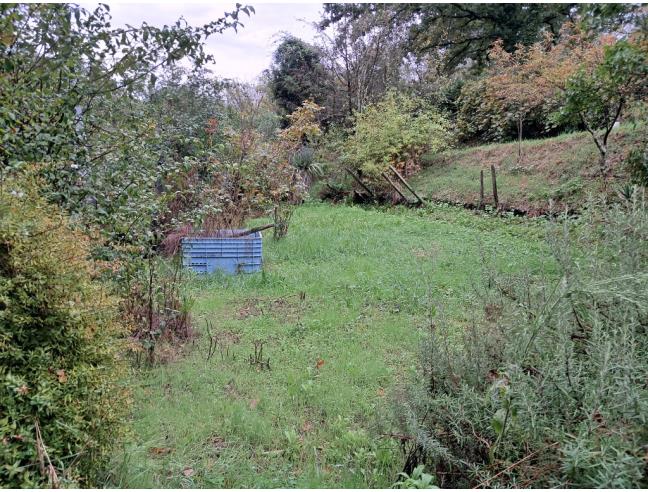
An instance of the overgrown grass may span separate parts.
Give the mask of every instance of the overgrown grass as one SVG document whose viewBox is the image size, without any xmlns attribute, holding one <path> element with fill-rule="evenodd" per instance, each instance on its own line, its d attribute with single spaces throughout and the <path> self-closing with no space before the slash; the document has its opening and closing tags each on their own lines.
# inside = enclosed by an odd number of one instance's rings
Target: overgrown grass
<svg viewBox="0 0 648 492">
<path fill-rule="evenodd" d="M 614 206 L 591 200 L 582 216 L 552 223 L 549 243 L 559 268 L 559 276 L 503 274 L 486 266 L 480 293 L 470 310 L 474 321 L 464 330 L 451 329 L 440 315 L 430 316 L 430 332 L 422 347 L 421 370 L 404 412 L 409 417 L 403 431 L 414 437 L 411 444 L 408 472 L 417 463 L 425 463 L 442 487 L 547 488 L 640 488 L 646 486 L 646 458 L 648 394 L 646 383 L 648 376 L 646 328 L 648 324 L 648 214 L 643 193 L 637 188 L 629 201 Z"/>
<path fill-rule="evenodd" d="M 453 208 L 439 206 L 424 210 L 393 209 L 384 211 L 309 203 L 295 212 L 288 237 L 280 241 L 264 240 L 264 272 L 247 276 L 194 278 L 189 287 L 198 300 L 193 314 L 204 334 L 175 362 L 132 375 L 135 388 L 134 441 L 116 460 L 112 486 L 131 487 L 389 487 L 404 464 L 398 441 L 389 435 L 398 429 L 400 416 L 393 414 L 394 403 L 417 366 L 416 354 L 421 341 L 430 298 L 444 302 L 450 322 L 459 328 L 470 321 L 464 309 L 479 278 L 480 258 L 487 254 L 503 271 L 550 271 L 553 267 L 544 263 L 543 227 L 531 221 L 481 216 Z M 263 341 L 263 359 L 269 358 L 270 371 L 250 364 L 248 357 L 254 353 L 254 341 Z M 220 336 L 219 347 L 208 361 L 207 319 L 211 325 L 211 334 Z"/>
<path fill-rule="evenodd" d="M 496 166 L 499 201 L 503 207 L 520 209 L 533 214 L 545 213 L 549 208 L 549 199 L 559 207 L 579 208 L 588 193 L 598 194 L 604 191 L 603 182 L 597 174 L 598 152 L 589 134 L 583 132 L 561 135 L 557 137 L 524 141 L 522 145 L 522 161 L 517 160 L 517 143 L 493 144 L 448 151 L 437 155 L 425 155 L 423 161 L 425 169 L 411 179 L 412 185 L 428 198 L 466 204 L 477 204 L 479 200 L 479 170 L 484 170 L 486 203 L 493 204 L 490 165 Z M 623 162 L 628 151 L 636 145 L 640 136 L 638 130 L 629 124 L 618 129 L 611 135 L 608 158 L 613 172 L 613 177 L 606 190 L 613 197 L 619 185 L 625 182 L 627 175 Z"/>
</svg>

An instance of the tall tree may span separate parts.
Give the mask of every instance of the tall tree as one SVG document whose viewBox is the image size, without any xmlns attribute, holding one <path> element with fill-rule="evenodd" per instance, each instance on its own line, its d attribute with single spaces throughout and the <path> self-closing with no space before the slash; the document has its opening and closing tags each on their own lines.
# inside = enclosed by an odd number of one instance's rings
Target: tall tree
<svg viewBox="0 0 648 492">
<path fill-rule="evenodd" d="M 317 45 L 322 55 L 322 63 L 326 70 L 326 98 L 324 102 L 329 118 L 335 120 L 344 120 L 369 104 L 378 101 L 390 87 L 394 87 L 398 83 L 404 55 L 401 30 L 392 26 L 384 12 L 366 12 L 353 20 L 345 19 L 337 22 L 331 34 L 321 27 Z"/>
<path fill-rule="evenodd" d="M 292 113 L 306 100 L 311 99 L 317 102 L 321 102 L 322 96 L 321 86 L 324 75 L 320 60 L 320 54 L 316 48 L 298 38 L 291 35 L 286 35 L 276 49 L 273 55 L 273 62 L 270 71 L 270 87 L 272 95 L 279 106 L 288 114 Z"/>
<path fill-rule="evenodd" d="M 501 39 L 504 49 L 511 51 L 519 43 L 527 45 L 536 41 L 543 30 L 557 34 L 560 27 L 574 12 L 574 4 L 423 4 L 325 4 L 324 18 L 321 24 L 323 28 L 350 19 L 356 19 L 369 12 L 384 12 L 389 23 L 407 28 L 409 36 L 407 44 L 408 51 L 419 55 L 434 51 L 443 50 L 446 68 L 451 69 L 469 60 L 481 67 L 485 64 L 490 47 L 496 40 Z"/>
</svg>

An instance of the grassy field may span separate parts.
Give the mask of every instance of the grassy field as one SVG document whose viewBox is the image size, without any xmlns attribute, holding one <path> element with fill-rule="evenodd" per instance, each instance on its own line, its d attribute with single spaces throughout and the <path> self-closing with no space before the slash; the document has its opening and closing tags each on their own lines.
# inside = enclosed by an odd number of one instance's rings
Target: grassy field
<svg viewBox="0 0 648 492">
<path fill-rule="evenodd" d="M 492 204 L 490 166 L 495 165 L 497 172 L 499 202 L 503 208 L 524 210 L 532 215 L 544 213 L 548 210 L 550 198 L 560 210 L 566 205 L 572 208 L 578 208 L 588 193 L 598 193 L 603 190 L 602 181 L 598 176 L 598 152 L 589 133 L 573 133 L 551 138 L 522 141 L 522 162 L 517 161 L 517 143 L 494 144 L 444 152 L 434 156 L 428 155 L 423 158 L 424 169 L 411 179 L 411 184 L 426 197 L 453 203 L 474 204 L 479 203 L 479 172 L 485 170 L 485 203 Z M 622 163 L 627 151 L 635 145 L 639 136 L 637 130 L 627 125 L 617 130 L 611 135 L 609 145 L 609 163 L 613 171 L 612 185 L 608 187 L 608 192 L 615 193 L 617 182 L 624 183 L 626 173 Z"/>
<path fill-rule="evenodd" d="M 279 242 L 264 239 L 264 273 L 234 277 L 213 276 L 190 281 L 190 291 L 195 298 L 194 321 L 203 334 L 174 361 L 133 375 L 135 406 L 132 443 L 117 460 L 111 485 L 123 487 L 390 487 L 403 464 L 398 445 L 388 434 L 398 429 L 398 404 L 404 384 L 414 375 L 419 341 L 427 326 L 429 306 L 443 303 L 446 315 L 459 331 L 470 318 L 463 308 L 481 274 L 481 257 L 490 258 L 501 270 L 546 269 L 542 224 L 531 220 L 482 216 L 442 205 L 425 210 L 371 210 L 355 207 L 308 204 L 296 210 L 288 237 Z M 205 335 L 207 318 L 213 324 L 212 335 L 218 332 L 221 342 L 214 356 L 207 361 L 209 337 Z M 249 363 L 257 341 L 263 341 L 263 359 L 269 358 L 270 370 Z"/>
</svg>

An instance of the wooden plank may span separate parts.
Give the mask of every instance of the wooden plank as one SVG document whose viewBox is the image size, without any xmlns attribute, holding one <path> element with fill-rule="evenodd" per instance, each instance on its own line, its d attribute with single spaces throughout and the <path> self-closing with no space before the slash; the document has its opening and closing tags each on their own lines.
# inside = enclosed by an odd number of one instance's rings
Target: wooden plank
<svg viewBox="0 0 648 492">
<path fill-rule="evenodd" d="M 398 194 L 409 204 L 411 203 L 403 193 L 389 177 L 386 173 L 382 172 L 381 174 L 387 181 Z"/>
<path fill-rule="evenodd" d="M 424 204 L 424 201 L 416 192 L 406 181 L 403 177 L 394 167 L 390 165 L 389 167 L 394 173 L 403 185 L 416 197 L 420 204 Z"/>
<path fill-rule="evenodd" d="M 276 226 L 273 222 L 272 224 L 268 224 L 261 226 L 260 226 L 243 231 L 235 233 L 234 233 L 228 236 L 224 236 L 227 238 L 236 238 L 241 237 L 258 232 L 274 227 Z"/>
<path fill-rule="evenodd" d="M 353 173 L 350 169 L 346 168 L 345 169 L 349 175 L 350 174 L 353 179 L 373 198 L 374 197 L 374 193 L 362 182 L 360 178 Z"/>
</svg>

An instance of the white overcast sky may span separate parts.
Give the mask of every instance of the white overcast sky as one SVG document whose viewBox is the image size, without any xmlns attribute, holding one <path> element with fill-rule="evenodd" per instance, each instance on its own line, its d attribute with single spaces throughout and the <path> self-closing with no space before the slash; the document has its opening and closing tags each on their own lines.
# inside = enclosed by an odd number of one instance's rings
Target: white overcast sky
<svg viewBox="0 0 648 492">
<path fill-rule="evenodd" d="M 244 13 L 240 19 L 245 26 L 236 32 L 229 30 L 223 34 L 210 37 L 207 43 L 207 50 L 215 57 L 216 65 L 208 67 L 216 75 L 250 82 L 270 65 L 272 53 L 275 47 L 278 36 L 283 32 L 288 32 L 306 41 L 312 41 L 316 32 L 309 24 L 319 20 L 322 3 L 268 3 L 251 0 L 238 0 L 239 3 L 252 5 L 257 12 L 248 19 Z M 103 0 L 110 8 L 114 26 L 121 26 L 125 24 L 138 25 L 145 21 L 151 25 L 161 26 L 173 23 L 181 17 L 185 18 L 190 25 L 201 25 L 221 17 L 225 11 L 233 11 L 237 0 L 229 2 L 213 1 L 208 3 L 186 2 L 162 3 L 119 3 Z M 89 10 L 97 6 L 97 3 L 81 2 L 81 6 Z"/>
</svg>

